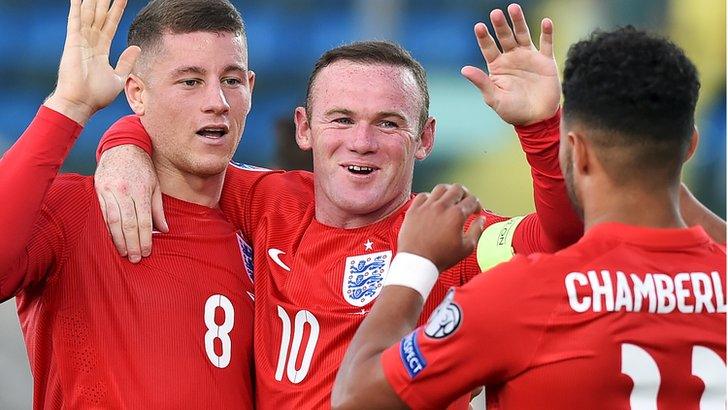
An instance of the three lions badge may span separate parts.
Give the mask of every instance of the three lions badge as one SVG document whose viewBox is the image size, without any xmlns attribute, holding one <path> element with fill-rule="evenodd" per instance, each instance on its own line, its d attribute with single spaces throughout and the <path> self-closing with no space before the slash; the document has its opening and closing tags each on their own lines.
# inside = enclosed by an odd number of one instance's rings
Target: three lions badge
<svg viewBox="0 0 728 410">
<path fill-rule="evenodd" d="M 376 298 L 382 289 L 384 279 L 388 271 L 392 257 L 392 251 L 385 251 L 376 253 L 347 257 L 345 264 L 345 271 L 343 277 L 342 291 L 345 300 L 350 304 L 357 307 L 362 307 L 366 305 Z"/>
</svg>

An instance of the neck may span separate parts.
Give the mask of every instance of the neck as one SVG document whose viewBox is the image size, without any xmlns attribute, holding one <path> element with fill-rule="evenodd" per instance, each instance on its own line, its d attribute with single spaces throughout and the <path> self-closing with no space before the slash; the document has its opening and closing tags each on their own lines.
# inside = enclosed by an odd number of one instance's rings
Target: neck
<svg viewBox="0 0 728 410">
<path fill-rule="evenodd" d="M 585 231 L 594 226 L 606 222 L 615 222 L 632 225 L 656 228 L 683 228 L 687 226 L 682 218 L 679 207 L 679 197 L 680 185 L 676 183 L 669 186 L 653 187 L 636 186 L 620 187 L 611 186 L 605 190 L 605 184 L 600 184 L 599 189 L 588 189 L 584 191 L 584 211 Z"/>
<path fill-rule="evenodd" d="M 225 172 L 210 176 L 199 176 L 184 172 L 173 167 L 167 166 L 157 165 L 157 173 L 159 180 L 161 190 L 164 194 L 184 201 L 213 208 L 217 206 L 220 198 L 224 180 Z"/>
<path fill-rule="evenodd" d="M 374 210 L 362 210 L 340 206 L 335 203 L 325 196 L 326 195 L 317 188 L 315 194 L 315 215 L 318 222 L 327 226 L 344 229 L 353 229 L 373 224 L 386 218 L 399 209 L 406 203 L 410 195 L 410 191 L 403 192 L 403 195 L 397 197 L 383 206 Z"/>
</svg>

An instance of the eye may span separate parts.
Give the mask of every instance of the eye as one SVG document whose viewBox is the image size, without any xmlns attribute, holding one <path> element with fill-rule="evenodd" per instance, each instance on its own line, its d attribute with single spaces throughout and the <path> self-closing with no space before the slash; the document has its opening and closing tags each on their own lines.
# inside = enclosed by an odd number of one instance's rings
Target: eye
<svg viewBox="0 0 728 410">
<path fill-rule="evenodd" d="M 386 128 L 398 128 L 399 126 L 396 122 L 387 120 L 384 120 L 380 122 L 380 126 Z"/>
<path fill-rule="evenodd" d="M 223 84 L 233 87 L 236 87 L 242 84 L 242 80 L 241 80 L 237 78 L 224 78 L 222 81 Z"/>
<path fill-rule="evenodd" d="M 202 83 L 200 80 L 196 79 L 184 79 L 186 80 L 181 80 L 180 83 L 189 88 L 192 88 Z"/>
<path fill-rule="evenodd" d="M 348 125 L 352 125 L 354 123 L 352 119 L 348 117 L 341 117 L 333 120 L 333 122 L 340 124 Z"/>
</svg>

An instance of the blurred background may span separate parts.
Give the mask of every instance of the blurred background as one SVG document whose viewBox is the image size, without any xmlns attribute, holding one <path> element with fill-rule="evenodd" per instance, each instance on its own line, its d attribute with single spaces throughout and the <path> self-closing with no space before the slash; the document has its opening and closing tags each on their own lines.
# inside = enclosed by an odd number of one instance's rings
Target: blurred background
<svg viewBox="0 0 728 410">
<path fill-rule="evenodd" d="M 503 122 L 483 103 L 479 92 L 458 74 L 462 65 L 484 65 L 472 32 L 473 23 L 486 19 L 492 8 L 505 8 L 509 2 L 481 0 L 234 0 L 247 24 L 250 66 L 257 74 L 253 106 L 239 150 L 234 158 L 238 161 L 273 168 L 310 168 L 310 157 L 300 153 L 293 139 L 292 112 L 304 101 L 308 75 L 316 59 L 327 49 L 355 40 L 382 39 L 398 41 L 426 67 L 431 95 L 431 114 L 438 119 L 437 142 L 432 156 L 417 166 L 414 191 L 429 190 L 438 182 L 462 182 L 478 195 L 485 207 L 507 216 L 533 211 L 530 173 L 512 128 Z M 522 4 L 536 40 L 541 17 L 551 17 L 555 25 L 555 50 L 561 68 L 569 45 L 597 28 L 608 29 L 629 24 L 663 34 L 681 46 L 697 66 L 703 82 L 696 120 L 701 133 L 700 149 L 686 170 L 685 178 L 694 193 L 715 212 L 725 219 L 726 193 L 726 55 L 725 2 L 721 0 L 570 0 L 523 0 Z M 56 0 L 0 0 L 0 150 L 0 154 L 10 147 L 31 120 L 40 104 L 54 86 L 57 67 L 63 46 L 68 2 Z M 25 409 L 31 406 L 32 382 L 12 300 L 0 305 L 0 409 Z M 131 112 L 122 96 L 90 121 L 65 164 L 64 171 L 91 174 L 95 166 L 94 151 L 101 134 L 118 118 Z M 125 46 L 126 32 L 135 14 L 146 4 L 146 0 L 130 0 L 111 54 L 114 62 Z"/>
</svg>

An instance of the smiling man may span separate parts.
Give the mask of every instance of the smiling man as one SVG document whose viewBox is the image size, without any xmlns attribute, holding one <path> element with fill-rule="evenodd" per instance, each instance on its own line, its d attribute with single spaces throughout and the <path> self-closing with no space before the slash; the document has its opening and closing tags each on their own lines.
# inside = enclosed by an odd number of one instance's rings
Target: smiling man
<svg viewBox="0 0 728 410">
<path fill-rule="evenodd" d="M 436 120 L 429 116 L 429 97 L 425 73 L 421 65 L 399 46 L 385 42 L 363 42 L 339 47 L 324 54 L 317 62 L 309 80 L 307 104 L 295 110 L 296 140 L 301 148 L 313 151 L 314 173 L 253 170 L 248 167 L 229 167 L 220 206 L 231 222 L 253 240 L 256 302 L 255 342 L 257 405 L 261 408 L 328 408 L 332 383 L 348 343 L 381 290 L 396 249 L 397 233 L 410 202 L 414 163 L 427 157 L 434 146 Z M 490 15 L 504 52 L 493 53 L 494 40 L 481 22 L 475 30 L 491 74 L 469 66 L 462 72 L 481 89 L 485 100 L 507 121 L 514 124 L 533 170 L 537 214 L 510 219 L 486 211 L 482 215 L 488 229 L 481 242 L 480 260 L 487 265 L 519 253 L 557 250 L 579 237 L 582 227 L 570 206 L 558 165 L 559 83 L 551 46 L 552 22 L 543 20 L 540 50 L 533 45 L 521 8 L 514 4 L 508 9 L 515 28 L 509 28 L 504 12 L 497 10 Z M 135 152 L 135 165 L 149 161 L 137 148 L 118 147 L 103 154 L 96 176 L 102 198 L 106 198 L 107 212 L 120 212 L 116 205 L 119 196 L 123 222 L 136 215 L 146 215 L 145 208 L 132 205 L 149 199 L 136 200 L 118 191 L 119 184 L 129 186 L 131 191 L 152 192 L 155 181 L 137 188 L 138 172 L 146 167 L 129 166 L 128 151 Z M 450 286 L 464 284 L 480 271 L 474 252 L 431 284 L 433 290 L 423 318 L 434 308 Z M 118 122 L 102 141 L 102 150 L 131 141 L 149 149 L 149 138 L 142 119 L 133 115 Z M 116 246 L 139 259 L 139 244 L 146 237 L 133 230 L 125 236 L 115 235 Z M 455 405 L 466 408 L 470 395 L 464 394 Z M 480 231 L 484 220 L 476 217 L 473 227 Z M 125 231 L 117 223 L 111 233 Z"/>
<path fill-rule="evenodd" d="M 115 71 L 108 63 L 109 50 L 126 2 L 118 0 L 109 8 L 109 1 L 72 0 L 57 88 L 41 108 L 29 128 L 0 161 L 0 189 L 15 196 L 0 212 L 0 223 L 6 234 L 0 253 L 0 301 L 16 298 L 34 381 L 34 409 L 95 408 L 153 408 L 158 409 L 253 408 L 252 286 L 241 248 L 248 247 L 217 207 L 227 165 L 238 143 L 250 106 L 254 75 L 247 68 L 247 49 L 242 18 L 226 0 L 154 0 L 139 13 L 130 29 L 129 44 Z M 87 119 L 114 99 L 124 87 L 131 107 L 154 134 L 156 164 L 170 227 L 167 233 L 156 237 L 156 251 L 143 266 L 119 258 L 107 232 L 90 176 L 56 175 Z"/>
<path fill-rule="evenodd" d="M 439 187 L 414 199 L 400 231 L 399 251 L 389 272 L 392 286 L 386 286 L 351 343 L 336 380 L 332 401 L 335 409 L 442 409 L 453 400 L 481 384 L 492 387 L 487 396 L 489 409 L 723 409 L 726 405 L 726 246 L 713 241 L 701 226 L 691 226 L 680 213 L 680 178 L 682 166 L 695 150 L 698 138 L 693 119 L 700 86 L 696 69 L 680 48 L 666 40 L 629 27 L 607 32 L 598 32 L 570 47 L 564 73 L 564 120 L 561 137 L 560 160 L 574 204 L 583 214 L 586 233 L 577 243 L 555 254 L 519 255 L 477 277 L 464 286 L 452 288 L 425 326 L 416 327 L 428 292 L 420 283 L 431 281 L 476 245 L 472 235 L 463 234 L 463 224 L 477 207 L 460 186 Z"/>
</svg>

